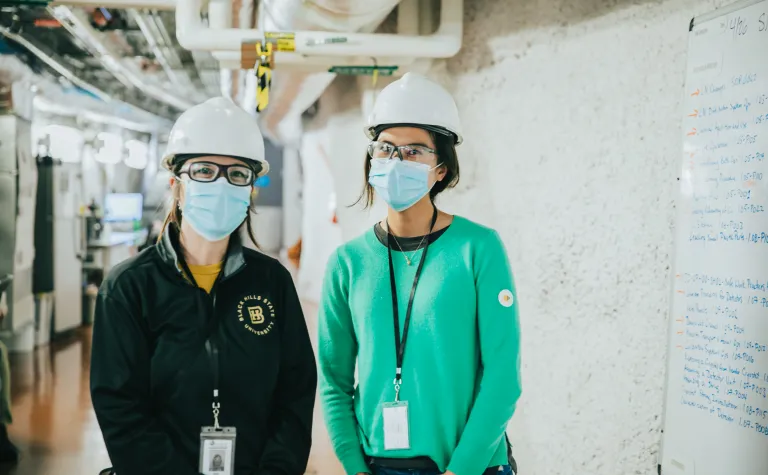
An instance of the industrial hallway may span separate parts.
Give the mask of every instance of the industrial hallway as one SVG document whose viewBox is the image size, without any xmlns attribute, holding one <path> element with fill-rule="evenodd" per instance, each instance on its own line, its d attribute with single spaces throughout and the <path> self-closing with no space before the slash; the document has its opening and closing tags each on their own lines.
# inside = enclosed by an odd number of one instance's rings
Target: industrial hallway
<svg viewBox="0 0 768 475">
<path fill-rule="evenodd" d="M 91 327 L 83 327 L 45 347 L 40 348 L 31 354 L 11 354 L 13 415 L 14 419 L 9 431 L 12 440 L 22 452 L 21 462 L 16 467 L 0 466 L 0 475 L 97 475 L 101 469 L 111 466 L 91 404 L 89 385 Z M 330 446 L 320 413 L 316 407 L 312 452 L 306 474 L 339 475 L 343 472 Z M 305 302 L 304 309 L 314 346 L 316 337 L 316 306 Z"/>
<path fill-rule="evenodd" d="M 0 466 L 0 475 L 99 475 L 112 465 L 119 475 L 394 475 L 513 475 L 689 475 L 768 475 L 768 13 L 766 0 L 0 0 L 0 440 Z M 293 276 L 261 258 L 239 250 L 239 244 L 279 259 Z M 221 431 L 210 431 L 218 401 Z M 297 317 L 303 307 L 311 340 Z M 220 324 L 208 326 L 212 306 Z"/>
</svg>

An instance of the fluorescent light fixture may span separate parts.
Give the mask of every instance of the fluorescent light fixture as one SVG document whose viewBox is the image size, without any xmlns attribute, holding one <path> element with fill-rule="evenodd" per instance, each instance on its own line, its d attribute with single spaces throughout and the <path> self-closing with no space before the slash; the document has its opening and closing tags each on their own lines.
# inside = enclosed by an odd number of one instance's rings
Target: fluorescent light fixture
<svg viewBox="0 0 768 475">
<path fill-rule="evenodd" d="M 108 164 L 117 164 L 122 160 L 123 142 L 120 136 L 112 133 L 100 132 L 97 136 L 97 141 L 101 142 L 101 147 L 97 146 L 98 150 L 95 156 L 96 161 Z"/>
<path fill-rule="evenodd" d="M 35 150 L 41 144 L 45 144 L 47 148 L 45 152 L 53 158 L 69 163 L 81 163 L 84 138 L 81 132 L 74 128 L 57 124 L 50 124 L 43 127 L 34 127 L 33 130 Z"/>
<path fill-rule="evenodd" d="M 126 142 L 125 146 L 128 152 L 128 156 L 125 159 L 124 163 L 131 168 L 142 170 L 146 168 L 148 161 L 148 147 L 146 143 L 138 140 L 130 140 Z"/>
</svg>

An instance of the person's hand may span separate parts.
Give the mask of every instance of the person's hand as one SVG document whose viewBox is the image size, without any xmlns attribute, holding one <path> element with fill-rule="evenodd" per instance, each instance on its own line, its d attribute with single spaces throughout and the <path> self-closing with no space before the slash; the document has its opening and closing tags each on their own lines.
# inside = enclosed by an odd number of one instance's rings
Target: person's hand
<svg viewBox="0 0 768 475">
<path fill-rule="evenodd" d="M 447 471 L 443 474 L 446 475 L 455 475 L 454 473 L 450 471 Z"/>
</svg>

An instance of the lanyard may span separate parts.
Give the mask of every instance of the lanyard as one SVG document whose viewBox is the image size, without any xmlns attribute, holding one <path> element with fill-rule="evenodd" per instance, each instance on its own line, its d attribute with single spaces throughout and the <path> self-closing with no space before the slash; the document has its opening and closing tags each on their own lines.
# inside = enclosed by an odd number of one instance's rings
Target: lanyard
<svg viewBox="0 0 768 475">
<path fill-rule="evenodd" d="M 213 375 L 214 382 L 213 397 L 212 410 L 214 418 L 214 428 L 219 430 L 219 415 L 220 411 L 219 392 L 219 351 L 217 343 L 216 328 L 215 326 L 213 332 L 206 341 L 206 348 L 211 366 Z"/>
<path fill-rule="evenodd" d="M 214 419 L 214 429 L 220 429 L 219 420 L 220 409 L 219 394 L 219 350 L 217 333 L 218 327 L 216 320 L 216 288 L 222 274 L 220 273 L 213 285 L 213 289 L 211 293 L 212 304 L 211 305 L 210 327 L 208 328 L 209 334 L 205 344 L 206 350 L 211 367 L 214 382 L 213 393 L 212 411 Z M 194 277 L 185 260 L 182 257 L 179 261 L 183 269 L 191 280 L 195 287 L 197 287 Z"/>
<path fill-rule="evenodd" d="M 392 235 L 388 225 L 387 242 L 389 268 L 393 309 L 394 328 L 396 356 L 396 376 L 393 383 L 395 387 L 395 402 L 399 402 L 399 394 L 402 381 L 402 368 L 406 342 L 409 329 L 414 298 L 422 270 L 426 260 L 427 251 L 430 243 L 428 235 L 413 282 L 406 311 L 403 332 L 401 341 L 400 330 L 399 309 L 397 295 L 397 289 L 390 243 L 390 239 Z M 434 208 L 429 234 L 433 231 L 437 218 L 437 207 L 432 207 Z"/>
</svg>

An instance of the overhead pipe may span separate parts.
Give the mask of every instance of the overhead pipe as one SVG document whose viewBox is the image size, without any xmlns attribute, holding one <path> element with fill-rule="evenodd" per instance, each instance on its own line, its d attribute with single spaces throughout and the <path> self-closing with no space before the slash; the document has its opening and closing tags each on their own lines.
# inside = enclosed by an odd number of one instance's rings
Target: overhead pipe
<svg viewBox="0 0 768 475">
<path fill-rule="evenodd" d="M 290 123 L 315 102 L 337 75 L 327 72 L 330 66 L 353 66 L 368 65 L 397 66 L 396 75 L 409 70 L 416 65 L 416 58 L 357 57 L 328 58 L 324 57 L 307 57 L 304 65 L 280 65 L 275 73 L 275 77 L 280 77 L 279 86 L 274 89 L 275 106 L 268 109 L 263 120 L 265 130 L 272 131 L 283 140 L 281 123 L 286 122 Z M 375 30 L 392 9 L 375 8 L 369 3 L 365 3 L 365 9 L 370 11 L 351 11 L 356 4 L 344 3 L 345 12 L 336 10 L 330 14 L 331 6 L 319 5 L 319 0 L 306 0 L 309 14 L 293 17 L 283 8 L 268 9 L 268 18 L 272 20 L 270 27 L 283 32 L 286 26 L 293 24 L 297 26 L 308 23 L 310 28 L 327 28 L 369 33 Z M 426 15 L 428 8 L 419 8 L 420 0 L 402 0 L 397 3 L 397 34 L 402 35 L 418 35 L 420 31 L 433 31 L 433 24 L 419 30 L 419 23 Z M 274 2 L 261 1 L 262 8 Z M 239 59 L 236 55 L 232 60 L 233 68 Z M 314 11 L 319 8 L 324 9 L 322 15 Z M 221 67 L 226 67 L 226 63 L 221 62 Z M 317 4 L 310 8 L 309 3 Z M 428 63 L 432 60 L 419 60 Z M 304 72 L 295 73 L 297 69 Z M 227 55 L 231 52 L 221 52 Z M 283 74 L 288 73 L 283 80 Z"/>
<path fill-rule="evenodd" d="M 177 4 L 176 0 L 55 0 L 48 5 L 53 6 L 65 5 L 86 8 L 100 8 L 98 7 L 126 9 L 129 8 L 159 10 L 174 10 Z"/>
<path fill-rule="evenodd" d="M 161 127 L 170 128 L 170 124 L 167 120 L 157 124 L 150 124 L 137 122 L 113 115 L 96 112 L 85 109 L 79 109 L 61 105 L 37 95 L 34 99 L 35 108 L 42 112 L 61 116 L 77 118 L 91 122 L 109 125 L 112 125 L 142 133 L 156 133 Z"/>
<path fill-rule="evenodd" d="M 440 26 L 434 34 L 426 36 L 389 34 L 327 32 L 319 31 L 295 31 L 295 52 L 280 52 L 277 61 L 277 65 L 305 63 L 307 56 L 316 56 L 347 57 L 351 56 L 372 57 L 394 57 L 445 58 L 454 56 L 461 48 L 462 40 L 463 0 L 441 0 Z M 258 29 L 244 30 L 231 28 L 219 29 L 209 28 L 202 23 L 200 15 L 203 0 L 180 0 L 176 9 L 176 33 L 179 44 L 188 50 L 202 50 L 214 52 L 239 52 L 243 43 L 259 41 L 264 39 L 264 31 Z M 338 42 L 339 38 L 344 38 L 345 42 Z"/>
<path fill-rule="evenodd" d="M 209 98 L 207 89 L 200 79 L 198 70 L 194 64 L 187 65 L 182 61 L 175 48 L 175 41 L 168 33 L 163 20 L 159 17 L 158 12 L 146 11 L 141 15 L 151 35 L 156 42 L 161 53 L 166 59 L 171 69 L 176 73 L 175 76 L 182 81 L 182 86 L 191 91 L 192 96 L 197 103 Z"/>
<path fill-rule="evenodd" d="M 325 57 L 299 57 L 300 61 L 290 62 L 284 61 L 285 55 L 291 54 L 279 52 L 276 61 L 276 70 L 285 71 L 319 72 L 328 70 L 330 66 L 358 66 L 365 65 L 374 66 L 373 56 L 358 56 L 333 58 Z M 220 67 L 224 69 L 241 69 L 241 53 L 230 51 L 213 51 L 212 56 L 219 61 Z M 413 64 L 416 59 L 415 57 L 376 57 L 376 63 L 380 66 L 397 66 L 399 68 Z"/>
<path fill-rule="evenodd" d="M 110 95 L 87 82 L 77 76 L 70 70 L 40 49 L 21 35 L 12 32 L 4 26 L 0 26 L 0 33 L 7 38 L 16 42 L 25 48 L 66 79 L 76 86 L 84 90 L 105 102 L 109 102 L 113 100 Z"/>
<path fill-rule="evenodd" d="M 262 9 L 271 20 L 277 31 L 285 31 L 287 26 L 297 30 L 307 30 L 352 31 L 367 32 L 367 25 L 377 27 L 398 4 L 401 0 L 369 0 L 365 1 L 333 0 L 263 0 L 259 3 Z M 300 15 L 295 14 L 300 11 Z"/>
<path fill-rule="evenodd" d="M 160 47 L 152 32 L 148 23 L 140 13 L 135 9 L 128 9 L 127 12 L 131 18 L 137 25 L 143 34 L 151 50 L 165 72 L 169 80 L 177 87 L 182 89 L 186 87 L 180 80 L 178 76 L 171 66 L 164 52 Z"/>
<path fill-rule="evenodd" d="M 0 34 L 20 44 L 73 84 L 100 99 L 106 104 L 120 106 L 126 106 L 154 118 L 154 122 L 141 123 L 113 115 L 99 112 L 94 112 L 86 108 L 78 108 L 62 105 L 61 100 L 49 99 L 39 94 L 59 93 L 60 85 L 40 81 L 39 76 L 35 75 L 28 67 L 15 57 L 8 57 L 8 59 L 0 60 L 0 69 L 7 71 L 28 71 L 28 73 L 16 73 L 16 77 L 23 74 L 32 79 L 34 88 L 40 92 L 33 98 L 34 107 L 40 111 L 72 117 L 80 117 L 95 122 L 115 125 L 141 132 L 152 132 L 160 128 L 170 128 L 170 122 L 141 109 L 110 97 L 109 95 L 76 76 L 64 66 L 59 63 L 21 36 L 10 32 L 4 27 L 0 27 Z M 9 64 L 7 60 L 15 61 Z M 12 83 L 18 79 L 11 79 Z M 48 86 L 53 84 L 53 88 Z"/>
<path fill-rule="evenodd" d="M 139 89 L 147 95 L 159 101 L 164 102 L 182 111 L 194 106 L 193 102 L 175 95 L 171 92 L 146 81 L 132 68 L 127 66 L 120 60 L 114 57 L 111 51 L 99 39 L 94 28 L 90 24 L 79 17 L 75 12 L 64 6 L 59 6 L 48 9 L 51 14 L 58 19 L 69 32 L 84 42 L 97 53 L 97 57 L 105 68 L 118 78 L 124 77 L 135 87 Z"/>
<path fill-rule="evenodd" d="M 146 11 L 146 17 L 151 28 L 159 41 L 162 45 L 167 57 L 171 58 L 172 62 L 184 68 L 187 76 L 195 89 L 199 91 L 201 101 L 210 96 L 210 92 L 200 77 L 200 71 L 194 60 L 189 64 L 184 63 L 175 48 L 175 38 L 172 38 L 167 29 L 165 23 L 157 11 Z"/>
</svg>

